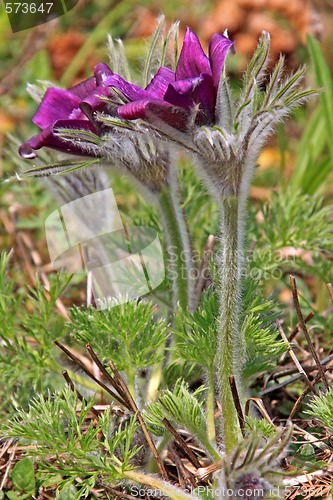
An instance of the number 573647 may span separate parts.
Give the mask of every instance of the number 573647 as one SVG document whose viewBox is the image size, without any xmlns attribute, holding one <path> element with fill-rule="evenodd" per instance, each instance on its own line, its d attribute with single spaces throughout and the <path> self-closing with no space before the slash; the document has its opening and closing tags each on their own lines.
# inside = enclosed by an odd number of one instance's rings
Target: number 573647
<svg viewBox="0 0 333 500">
<path fill-rule="evenodd" d="M 20 13 L 24 14 L 45 13 L 49 14 L 51 10 L 54 3 L 43 3 L 39 4 L 33 3 L 27 3 L 9 2 L 5 2 L 5 6 L 7 14 L 16 14 Z"/>
</svg>

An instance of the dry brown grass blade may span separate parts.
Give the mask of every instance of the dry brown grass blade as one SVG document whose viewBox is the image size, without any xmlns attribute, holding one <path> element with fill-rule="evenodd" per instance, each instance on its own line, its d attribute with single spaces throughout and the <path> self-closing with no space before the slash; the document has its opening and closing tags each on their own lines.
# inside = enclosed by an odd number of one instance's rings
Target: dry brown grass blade
<svg viewBox="0 0 333 500">
<path fill-rule="evenodd" d="M 85 399 L 76 388 L 67 371 L 68 370 L 63 370 L 62 373 L 63 376 L 70 389 L 76 394 L 80 402 L 81 401 L 87 401 Z M 99 414 L 97 410 L 93 407 L 92 406 L 90 411 L 94 414 L 95 418 L 99 418 Z"/>
<path fill-rule="evenodd" d="M 166 427 L 172 434 L 184 453 L 188 458 L 192 464 L 196 469 L 201 468 L 201 465 L 195 454 L 193 452 L 188 446 L 184 439 L 182 437 L 172 425 L 165 417 L 162 421 L 162 422 Z"/>
<path fill-rule="evenodd" d="M 298 296 L 298 292 L 296 282 L 294 276 L 290 276 L 290 283 L 291 283 L 293 299 L 295 307 L 299 320 L 299 322 L 306 338 L 310 351 L 317 366 L 326 390 L 329 390 L 329 385 L 324 371 L 317 353 L 313 345 L 304 320 L 302 312 L 300 306 Z"/>
<path fill-rule="evenodd" d="M 282 382 L 269 387 L 261 391 L 260 395 L 263 396 L 270 393 L 278 390 L 300 379 L 301 375 L 297 368 L 293 369 L 282 371 L 275 375 L 280 377 L 284 377 L 293 373 L 297 372 L 297 374 Z M 331 363 L 333 359 L 333 353 L 321 361 L 321 365 L 323 366 L 325 371 L 332 370 Z M 311 365 L 313 366 L 303 368 L 308 375 L 309 374 L 317 369 L 317 365 Z M 313 384 L 314 386 L 322 379 L 320 374 L 315 377 Z M 268 382 L 269 378 L 265 381 Z"/>
<path fill-rule="evenodd" d="M 130 409 L 127 402 L 123 400 L 120 396 L 113 391 L 101 381 L 94 376 L 89 369 L 85 366 L 83 362 L 76 357 L 68 348 L 57 341 L 53 341 L 70 359 L 86 373 L 89 377 L 107 392 L 115 399 L 121 404 L 127 408 Z"/>
<path fill-rule="evenodd" d="M 302 327 L 299 321 L 292 331 L 288 339 L 290 343 L 293 340 L 302 328 Z M 311 311 L 306 317 L 304 320 L 305 323 L 307 323 L 315 316 L 314 312 Z"/>
<path fill-rule="evenodd" d="M 326 453 L 332 456 L 333 452 L 333 448 L 324 443 L 322 440 L 317 438 L 312 434 L 304 429 L 295 424 L 294 423 L 294 428 L 303 438 L 306 442 L 309 442 L 318 448 L 325 453 Z"/>
<path fill-rule="evenodd" d="M 284 486 L 288 487 L 289 493 L 285 496 L 285 500 L 295 500 L 300 498 L 303 500 L 311 500 L 314 498 L 318 498 L 324 500 L 331 500 L 332 497 L 331 492 L 332 487 L 331 483 L 333 474 L 333 470 L 320 470 L 312 473 L 302 475 L 289 479 L 284 480 Z"/>
<path fill-rule="evenodd" d="M 179 484 L 182 489 L 187 489 L 187 483 L 190 483 L 191 487 L 196 488 L 197 484 L 195 477 L 185 466 L 182 461 L 177 452 L 173 447 L 170 447 L 168 451 L 169 455 L 176 467 L 178 475 Z"/>
<path fill-rule="evenodd" d="M 107 371 L 103 364 L 101 362 L 89 343 L 86 346 L 86 348 L 91 357 L 93 361 L 97 366 L 100 371 L 104 376 L 105 378 L 110 384 L 118 393 L 122 399 L 123 401 L 127 401 L 127 400 L 126 396 L 119 383 L 117 384 L 115 380 L 112 377 Z M 128 401 L 128 406 L 130 407 L 130 403 Z"/>
<path fill-rule="evenodd" d="M 295 416 L 300 408 L 301 405 L 305 397 L 309 394 L 310 390 L 309 388 L 306 388 L 296 401 L 291 411 L 289 416 L 289 420 L 292 420 Z M 329 370 L 330 369 L 331 361 L 333 361 L 333 355 L 332 355 L 328 357 L 330 358 L 328 364 L 325 368 L 325 372 Z M 315 384 L 319 382 L 321 378 L 321 374 L 317 374 L 313 382 Z"/>
<path fill-rule="evenodd" d="M 235 378 L 233 375 L 229 377 L 229 381 L 233 399 L 236 408 L 238 420 L 243 437 L 245 436 L 244 428 L 245 424 L 245 421 L 243 412 L 239 396 L 238 390 L 236 384 Z"/>
<path fill-rule="evenodd" d="M 0 488 L 0 492 L 4 490 L 2 489 L 5 487 L 7 480 L 9 476 L 9 473 L 13 464 L 15 460 L 15 454 L 16 452 L 17 442 L 11 449 L 8 461 L 6 465 L 5 473 L 4 474 L 1 483 Z"/>
<path fill-rule="evenodd" d="M 154 443 L 148 431 L 147 427 L 137 406 L 130 392 L 121 376 L 114 363 L 110 360 L 108 364 L 113 372 L 115 381 L 119 384 L 122 390 L 126 396 L 127 400 L 130 405 L 130 409 L 135 413 L 140 424 L 142 429 L 142 431 L 151 450 L 155 459 L 163 479 L 168 480 L 168 474 L 166 470 L 163 462 L 159 455 Z"/>
<path fill-rule="evenodd" d="M 36 287 L 36 268 L 39 276 L 44 286 L 46 291 L 49 290 L 50 286 L 48 278 L 45 272 L 42 268 L 42 260 L 40 255 L 32 240 L 31 236 L 26 232 L 16 231 L 14 213 L 11 213 L 10 225 L 7 223 L 7 230 L 15 240 L 23 260 L 26 271 L 34 287 Z M 59 297 L 55 302 L 55 305 L 61 315 L 68 321 L 70 321 L 69 315 L 67 309 Z M 31 265 L 34 264 L 35 268 Z"/>
<path fill-rule="evenodd" d="M 284 332 L 280 322 L 276 320 L 276 324 L 279 332 L 284 342 L 287 344 L 290 355 L 296 366 L 299 372 L 306 384 L 312 392 L 316 395 L 317 395 L 317 393 L 313 385 L 310 381 L 305 371 L 299 362 Z"/>
</svg>

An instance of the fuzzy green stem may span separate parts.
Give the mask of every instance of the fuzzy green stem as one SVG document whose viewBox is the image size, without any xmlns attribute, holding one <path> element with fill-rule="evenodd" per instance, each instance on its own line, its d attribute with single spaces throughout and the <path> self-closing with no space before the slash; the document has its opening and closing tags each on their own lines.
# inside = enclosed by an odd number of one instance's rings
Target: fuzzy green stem
<svg viewBox="0 0 333 500">
<path fill-rule="evenodd" d="M 133 398 L 136 398 L 135 385 L 135 381 L 136 373 L 135 369 L 132 368 L 134 367 L 129 367 L 127 370 L 127 382 L 128 388 Z"/>
<path fill-rule="evenodd" d="M 216 433 L 215 432 L 215 419 L 214 415 L 215 403 L 215 375 L 214 371 L 210 370 L 207 376 L 207 390 L 206 407 L 207 425 L 207 429 L 208 437 L 211 442 L 215 442 Z"/>
<path fill-rule="evenodd" d="M 147 400 L 150 401 L 154 401 L 157 399 L 159 391 L 159 387 L 162 379 L 162 364 L 161 362 L 159 363 L 154 365 L 152 369 L 148 385 L 147 392 Z M 162 347 L 164 352 L 165 346 L 163 345 Z M 162 351 L 162 349 L 159 350 Z"/>
<path fill-rule="evenodd" d="M 221 402 L 225 449 L 226 453 L 230 454 L 237 445 L 241 437 L 237 414 L 233 399 L 229 381 L 229 376 L 234 375 L 238 383 L 242 359 L 244 354 L 244 341 L 241 335 L 238 317 L 238 304 L 240 292 L 240 283 L 242 268 L 242 253 L 243 255 L 240 201 L 236 196 L 222 199 L 222 214 L 221 257 L 219 262 L 220 272 L 220 317 L 217 360 L 218 372 L 218 383 Z"/>
<path fill-rule="evenodd" d="M 165 434 L 160 442 L 157 447 L 157 451 L 159 455 L 166 449 L 169 443 L 172 438 L 172 435 L 168 432 L 169 433 Z M 154 473 L 154 474 L 159 472 L 158 466 L 155 458 L 152 454 L 148 465 L 148 470 L 150 473 Z"/>
<path fill-rule="evenodd" d="M 194 280 L 191 276 L 192 266 L 192 255 L 186 223 L 177 198 L 177 192 L 172 185 L 159 193 L 158 199 L 164 228 L 166 231 L 166 235 L 169 275 L 173 284 L 174 306 L 178 303 L 184 310 L 188 307 L 191 309 L 194 297 L 193 291 L 194 285 Z"/>
</svg>

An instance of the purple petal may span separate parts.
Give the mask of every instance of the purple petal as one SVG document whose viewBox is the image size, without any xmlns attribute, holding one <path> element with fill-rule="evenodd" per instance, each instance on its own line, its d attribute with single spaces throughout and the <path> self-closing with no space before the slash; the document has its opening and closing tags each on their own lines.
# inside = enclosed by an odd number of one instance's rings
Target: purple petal
<svg viewBox="0 0 333 500">
<path fill-rule="evenodd" d="M 60 137 L 54 134 L 56 128 L 62 128 L 89 131 L 95 133 L 95 130 L 87 120 L 59 120 L 53 126 L 49 126 L 39 134 L 32 137 L 27 142 L 20 146 L 19 153 L 23 158 L 30 159 L 36 157 L 36 154 L 32 151 L 45 147 L 49 147 L 68 153 L 88 156 L 87 152 L 82 150 L 79 145 L 67 141 L 63 141 Z"/>
<path fill-rule="evenodd" d="M 118 108 L 118 114 L 121 118 L 129 120 L 142 119 L 146 118 L 147 107 L 151 101 L 150 99 L 143 99 L 137 101 L 126 104 Z M 172 108 L 171 104 L 167 104 L 162 99 L 157 101 L 162 105 L 166 105 Z"/>
<path fill-rule="evenodd" d="M 144 99 L 144 100 L 133 102 L 120 107 L 118 110 L 118 115 L 122 118 L 131 120 L 141 118 L 156 124 L 156 120 L 161 121 L 181 131 L 186 131 L 188 127 L 189 113 L 185 110 L 179 107 L 174 106 L 162 100 L 154 100 Z"/>
<path fill-rule="evenodd" d="M 189 78 L 194 78 L 198 76 L 202 73 L 212 75 L 212 73 L 208 57 L 204 53 L 197 35 L 187 28 L 181 52 L 176 70 L 176 80 L 183 80 Z"/>
<path fill-rule="evenodd" d="M 195 105 L 193 97 L 193 93 L 194 89 L 199 83 L 200 77 L 195 77 L 197 78 L 188 79 L 174 82 L 169 85 L 164 97 L 165 100 L 174 105 L 187 109 L 189 109 Z"/>
<path fill-rule="evenodd" d="M 65 129 L 80 130 L 89 131 L 93 133 L 95 133 L 96 132 L 93 126 L 89 121 L 84 119 L 85 120 L 58 120 L 53 126 L 53 130 L 55 131 L 58 129 Z"/>
<path fill-rule="evenodd" d="M 168 68 L 164 67 L 160 67 L 158 71 L 146 88 L 147 91 L 155 98 L 159 99 L 163 99 L 169 85 L 171 83 L 175 81 L 175 72 Z"/>
<path fill-rule="evenodd" d="M 106 79 L 104 82 L 104 85 L 118 89 L 129 101 L 133 101 L 145 99 L 148 99 L 152 97 L 150 93 L 136 85 L 128 82 L 118 75 L 114 74 Z"/>
<path fill-rule="evenodd" d="M 96 90 L 80 103 L 80 111 L 84 113 L 83 117 L 86 117 L 93 125 L 97 131 L 101 132 L 103 128 L 103 124 L 96 119 L 96 111 L 104 111 L 114 116 L 116 115 L 116 111 L 118 106 L 105 99 L 112 96 L 112 90 L 108 87 L 103 85 L 96 88 Z"/>
<path fill-rule="evenodd" d="M 75 108 L 69 116 L 68 119 L 71 120 L 86 120 L 86 116 L 85 115 L 80 108 Z"/>
<path fill-rule="evenodd" d="M 19 150 L 19 154 L 24 158 L 29 159 L 33 158 L 37 156 L 32 150 L 37 150 L 43 147 L 48 147 L 55 148 L 59 150 L 67 152 L 67 149 L 70 143 L 66 143 L 57 137 L 53 133 L 53 128 L 54 127 L 50 126 L 39 134 L 34 136 L 30 138 L 27 142 L 20 146 Z"/>
<path fill-rule="evenodd" d="M 101 109 L 101 107 L 106 106 L 107 102 L 104 97 L 111 97 L 112 93 L 111 89 L 102 85 L 95 89 L 93 93 L 88 96 L 81 102 L 80 107 L 87 117 L 90 118 L 92 112 L 96 111 Z"/>
<path fill-rule="evenodd" d="M 56 121 L 60 119 L 66 119 L 72 113 L 73 109 L 79 107 L 80 102 L 80 98 L 69 91 L 56 88 L 48 88 L 38 109 L 32 119 L 32 121 L 42 129 L 44 129 L 51 125 Z"/>
<path fill-rule="evenodd" d="M 107 64 L 103 63 L 98 63 L 94 68 L 94 73 L 96 81 L 96 86 L 99 86 L 103 84 L 107 78 L 113 75 L 113 73 Z"/>
<path fill-rule="evenodd" d="M 213 79 L 210 75 L 206 74 L 201 74 L 198 84 L 194 89 L 193 94 L 193 98 L 196 103 L 199 103 L 200 107 L 199 106 L 198 121 L 202 124 L 206 123 L 207 124 L 212 123 L 213 119 L 214 119 L 216 99 L 214 89 Z"/>
<path fill-rule="evenodd" d="M 217 89 L 219 84 L 220 79 L 222 70 L 226 56 L 229 50 L 234 47 L 234 43 L 228 38 L 220 34 L 214 34 L 211 38 L 209 44 L 209 55 L 210 63 L 212 70 L 213 80 L 215 88 Z"/>
<path fill-rule="evenodd" d="M 78 98 L 83 99 L 88 95 L 94 90 L 96 86 L 95 79 L 96 78 L 92 77 L 68 89 L 68 91 L 77 96 Z"/>
<path fill-rule="evenodd" d="M 196 78 L 186 80 L 178 81 L 169 85 L 168 89 L 165 95 L 165 100 L 174 105 L 188 109 L 192 109 L 196 106 L 198 106 L 197 122 L 204 123 L 211 123 L 214 117 L 215 101 L 215 95 L 212 77 L 206 74 L 203 74 Z"/>
</svg>

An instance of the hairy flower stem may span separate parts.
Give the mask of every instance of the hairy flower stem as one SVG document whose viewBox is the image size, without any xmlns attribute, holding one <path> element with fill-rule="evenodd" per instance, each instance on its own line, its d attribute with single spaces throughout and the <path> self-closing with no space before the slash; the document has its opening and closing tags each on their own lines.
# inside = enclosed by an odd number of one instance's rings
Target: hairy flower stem
<svg viewBox="0 0 333 500">
<path fill-rule="evenodd" d="M 220 272 L 220 315 L 217 358 L 218 374 L 218 383 L 222 412 L 225 450 L 227 454 L 231 453 L 237 445 L 241 436 L 236 409 L 234 403 L 228 378 L 233 374 L 238 382 L 242 359 L 244 354 L 244 341 L 241 335 L 238 316 L 239 308 L 240 284 L 242 269 L 242 257 L 243 253 L 242 242 L 242 229 L 240 200 L 236 197 L 227 197 L 222 200 L 221 220 L 222 218 L 221 253 L 219 262 Z"/>
<path fill-rule="evenodd" d="M 211 442 L 215 442 L 216 435 L 215 430 L 215 418 L 214 414 L 215 406 L 215 374 L 213 370 L 210 370 L 207 375 L 207 389 L 206 406 L 207 426 L 207 430 L 208 438 Z"/>
<path fill-rule="evenodd" d="M 163 226 L 166 231 L 166 237 L 168 260 L 168 269 L 173 288 L 174 306 L 178 303 L 184 310 L 187 308 L 192 309 L 194 297 L 193 288 L 194 290 L 194 277 L 191 276 L 193 269 L 192 253 L 188 231 L 182 210 L 179 205 L 177 189 L 171 181 L 169 186 L 159 193 L 158 201 L 163 222 Z"/>
</svg>

